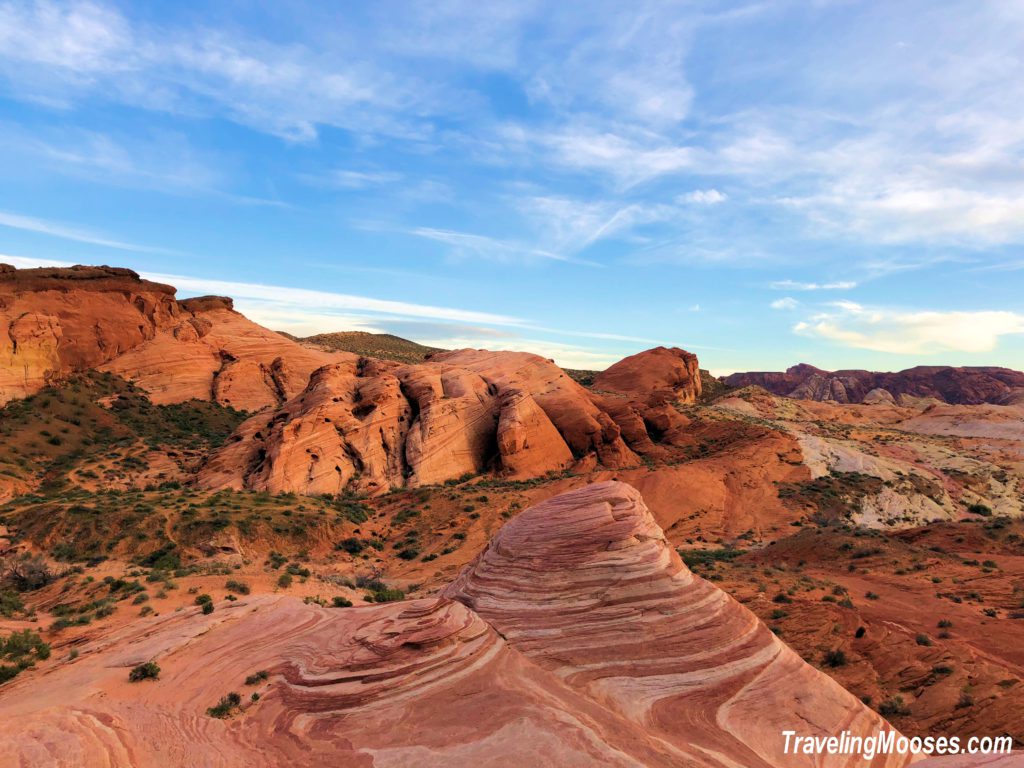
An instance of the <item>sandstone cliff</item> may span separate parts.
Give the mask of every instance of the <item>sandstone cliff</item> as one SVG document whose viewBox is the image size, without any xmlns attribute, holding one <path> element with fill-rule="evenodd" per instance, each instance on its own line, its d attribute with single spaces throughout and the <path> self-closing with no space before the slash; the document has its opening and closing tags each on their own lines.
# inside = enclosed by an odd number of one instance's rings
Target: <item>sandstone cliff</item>
<svg viewBox="0 0 1024 768">
<path fill-rule="evenodd" d="M 674 408 L 700 392 L 695 356 L 676 350 L 661 349 L 627 358 L 625 370 L 633 370 L 641 380 L 632 392 L 622 368 L 612 372 L 609 382 L 625 391 L 596 394 L 582 387 L 551 361 L 529 353 L 464 350 L 436 354 L 424 363 L 409 365 L 377 360 L 340 363 L 315 371 L 306 390 L 275 412 L 262 413 L 245 423 L 200 473 L 200 484 L 210 488 L 248 488 L 275 492 L 334 493 L 352 489 L 378 494 L 396 487 L 427 485 L 492 470 L 509 479 L 535 478 L 575 466 L 629 467 L 639 465 L 641 456 L 660 457 L 674 441 L 682 440 L 687 419 Z"/>
<path fill-rule="evenodd" d="M 177 301 L 173 287 L 144 280 L 131 270 L 111 267 L 87 267 L 22 269 L 0 264 L 0 403 L 28 395 L 73 373 L 95 368 L 120 374 L 146 388 L 155 403 L 178 402 L 194 398 L 215 401 L 244 410 L 256 410 L 284 402 L 304 388 L 311 372 L 323 364 L 355 356 L 307 348 L 253 323 L 233 310 L 231 299 L 211 296 Z"/>
</svg>

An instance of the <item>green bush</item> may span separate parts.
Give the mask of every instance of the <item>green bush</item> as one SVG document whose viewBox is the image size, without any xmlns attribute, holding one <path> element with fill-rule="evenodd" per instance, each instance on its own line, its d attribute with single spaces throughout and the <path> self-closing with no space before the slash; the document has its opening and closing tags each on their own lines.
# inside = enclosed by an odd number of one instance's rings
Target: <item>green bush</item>
<svg viewBox="0 0 1024 768">
<path fill-rule="evenodd" d="M 161 669 L 154 661 L 149 661 L 133 668 L 129 675 L 129 682 L 137 682 L 145 680 L 158 680 Z"/>
<path fill-rule="evenodd" d="M 361 553 L 365 549 L 365 544 L 359 539 L 355 537 L 350 537 L 345 539 L 344 539 L 336 544 L 336 549 L 346 552 L 353 555 Z"/>
<path fill-rule="evenodd" d="M 902 696 L 895 696 L 887 699 L 880 704 L 879 709 L 879 713 L 886 717 L 893 716 L 905 716 L 911 714 L 910 709 L 905 704 Z"/>
<path fill-rule="evenodd" d="M 236 692 L 232 692 L 221 698 L 217 705 L 207 709 L 207 715 L 220 719 L 224 719 L 230 716 L 234 710 L 240 706 L 241 702 L 241 696 Z"/>
<path fill-rule="evenodd" d="M 261 670 L 246 677 L 244 684 L 250 686 L 259 684 L 259 683 L 268 679 L 268 672 L 265 670 Z"/>
<path fill-rule="evenodd" d="M 232 579 L 227 581 L 225 586 L 228 591 L 243 595 L 247 595 L 250 594 L 251 590 L 250 586 L 245 582 Z"/>
</svg>

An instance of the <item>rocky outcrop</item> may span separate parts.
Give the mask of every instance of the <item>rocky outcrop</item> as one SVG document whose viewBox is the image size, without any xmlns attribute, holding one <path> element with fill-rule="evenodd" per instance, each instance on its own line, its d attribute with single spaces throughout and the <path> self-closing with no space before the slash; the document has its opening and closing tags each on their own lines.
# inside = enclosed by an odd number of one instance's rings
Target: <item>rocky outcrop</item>
<svg viewBox="0 0 1024 768">
<path fill-rule="evenodd" d="M 67 269 L 6 269 L 0 272 L 0 403 L 31 394 L 68 373 L 98 367 L 154 337 L 160 327 L 174 324 L 181 314 L 172 287 L 142 280 L 131 270 L 106 267 L 74 267 Z"/>
<path fill-rule="evenodd" d="M 805 663 L 743 607 L 709 583 L 689 573 L 633 487 L 609 481 L 556 497 L 523 513 L 499 532 L 486 549 L 443 594 L 469 606 L 500 632 L 510 645 L 579 691 L 640 726 L 671 749 L 677 763 L 697 765 L 799 765 L 800 761 L 781 752 L 780 732 L 795 723 L 820 736 L 846 729 L 866 736 L 886 726 L 881 718 L 828 678 Z"/>
<path fill-rule="evenodd" d="M 630 395 L 650 404 L 669 402 L 692 403 L 698 399 L 702 391 L 702 382 L 697 356 L 678 348 L 656 347 L 625 358 L 597 375 L 594 380 L 594 389 Z"/>
<path fill-rule="evenodd" d="M 821 737 L 847 730 L 866 737 L 889 727 L 881 717 L 794 654 L 747 610 L 684 566 L 634 489 L 620 483 L 601 483 L 551 499 L 515 518 L 439 597 L 337 611 L 273 596 L 241 599 L 206 616 L 196 608 L 133 624 L 82 649 L 78 658 L 31 679 L 26 675 L 6 687 L 0 705 L 6 736 L 0 743 L 0 763 L 16 765 L 313 766 L 613 765 L 620 766 L 784 767 L 904 766 L 910 757 L 882 756 L 860 762 L 847 756 L 783 754 L 783 729 Z M 127 683 L 128 668 L 152 658 L 162 668 L 158 682 Z M 206 715 L 206 710 L 232 689 L 247 694 L 223 721 Z M 240 683 L 258 669 L 267 678 L 248 690 Z"/>
<path fill-rule="evenodd" d="M 536 477 L 571 466 L 576 458 L 591 456 L 608 467 L 635 465 L 639 460 L 622 439 L 620 429 L 610 415 L 597 406 L 588 393 L 550 361 L 527 353 L 462 351 L 440 354 L 417 366 L 370 359 L 324 367 L 314 373 L 306 390 L 274 413 L 261 414 L 246 422 L 200 473 L 200 483 L 209 488 L 241 488 L 308 493 L 336 493 L 349 489 L 380 493 L 395 487 L 427 485 L 492 470 L 512 479 Z"/>
<path fill-rule="evenodd" d="M 782 373 L 776 372 L 736 373 L 722 379 L 730 387 L 760 386 L 775 394 L 800 399 L 846 403 L 879 402 L 874 394 L 868 401 L 869 393 L 883 390 L 897 400 L 902 396 L 917 398 L 931 398 L 951 404 L 1007 403 L 1024 391 L 1024 373 L 1006 368 L 982 367 L 920 366 L 894 373 L 857 370 L 825 371 L 806 364 L 799 364 Z"/>
<path fill-rule="evenodd" d="M 862 399 L 862 403 L 870 405 L 874 405 L 878 404 L 896 406 L 896 401 L 892 394 L 887 390 L 882 388 L 876 388 L 869 391 Z"/>
<path fill-rule="evenodd" d="M 312 371 L 326 363 L 356 356 L 306 348 L 255 324 L 233 310 L 231 298 L 201 297 L 177 301 L 173 287 L 141 279 L 135 272 L 123 268 L 78 266 L 69 268 L 0 269 L 0 403 L 26 396 L 73 373 L 97 368 L 124 376 L 145 387 L 154 402 L 167 403 L 195 399 L 213 400 L 245 411 L 278 405 L 302 391 Z"/>
</svg>

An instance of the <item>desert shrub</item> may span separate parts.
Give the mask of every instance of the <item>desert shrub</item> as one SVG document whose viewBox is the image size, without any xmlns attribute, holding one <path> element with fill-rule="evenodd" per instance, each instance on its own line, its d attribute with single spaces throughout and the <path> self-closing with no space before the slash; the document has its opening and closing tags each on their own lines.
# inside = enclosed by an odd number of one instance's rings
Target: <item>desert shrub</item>
<svg viewBox="0 0 1024 768">
<path fill-rule="evenodd" d="M 129 674 L 129 682 L 137 682 L 145 680 L 158 680 L 161 669 L 154 661 L 149 661 L 133 668 Z"/>
<path fill-rule="evenodd" d="M 268 672 L 265 670 L 261 670 L 246 677 L 245 684 L 250 686 L 259 684 L 259 683 L 268 679 Z"/>
<path fill-rule="evenodd" d="M 207 709 L 207 715 L 220 719 L 224 719 L 230 716 L 241 704 L 241 696 L 236 692 L 231 692 L 221 698 L 217 705 Z"/>
<path fill-rule="evenodd" d="M 37 590 L 53 582 L 58 577 L 39 555 L 29 556 L 27 555 L 19 558 L 12 558 L 6 562 L 0 575 L 0 583 L 18 592 L 24 592 Z"/>
<path fill-rule="evenodd" d="M 401 589 L 387 587 L 386 585 L 380 584 L 377 588 L 373 589 L 368 596 L 370 602 L 382 603 L 389 602 L 400 601 L 405 598 L 405 594 Z"/>
<path fill-rule="evenodd" d="M 202 605 L 212 603 L 212 597 L 208 594 L 204 594 L 196 595 L 195 601 L 194 601 L 196 605 Z"/>
<path fill-rule="evenodd" d="M 349 537 L 337 543 L 335 548 L 353 555 L 359 554 L 364 550 L 365 546 L 364 542 L 355 537 Z"/>
<path fill-rule="evenodd" d="M 288 562 L 288 558 L 277 552 L 273 551 L 268 554 L 268 566 L 275 570 L 280 568 L 283 565 Z"/>
<path fill-rule="evenodd" d="M 292 585 L 293 581 L 293 576 L 289 573 L 286 572 L 281 574 L 278 579 L 277 583 L 279 587 L 284 588 L 288 588 Z"/>
<path fill-rule="evenodd" d="M 207 615 L 214 613 L 214 606 L 212 602 L 207 602 L 202 604 L 202 614 Z"/>
<path fill-rule="evenodd" d="M 352 607 L 353 604 L 351 600 L 341 596 L 334 596 L 332 599 L 332 606 L 337 608 L 348 607 Z"/>
<path fill-rule="evenodd" d="M 932 641 L 930 637 L 923 633 L 921 633 L 916 636 L 915 640 L 918 645 L 923 646 L 932 646 Z"/>
<path fill-rule="evenodd" d="M 226 582 L 225 587 L 228 591 L 243 595 L 248 595 L 251 591 L 251 587 L 245 582 L 231 579 Z"/>
<path fill-rule="evenodd" d="M 835 649 L 825 652 L 823 659 L 823 663 L 827 666 L 834 668 L 844 666 L 846 665 L 847 661 L 844 651 L 840 649 Z"/>
<path fill-rule="evenodd" d="M 879 707 L 879 713 L 886 717 L 893 716 L 905 716 L 911 713 L 909 707 L 906 706 L 902 697 L 897 695 L 889 698 L 882 702 Z"/>
<path fill-rule="evenodd" d="M 24 604 L 19 594 L 12 590 L 4 589 L 0 589 L 0 616 L 10 618 L 16 613 L 24 611 Z"/>
<path fill-rule="evenodd" d="M 26 629 L 14 632 L 5 639 L 0 637 L 0 660 L 13 662 L 19 671 L 33 665 L 35 661 L 48 659 L 51 652 L 50 646 L 42 640 L 38 632 Z"/>
<path fill-rule="evenodd" d="M 967 506 L 967 511 L 972 514 L 987 517 L 992 516 L 992 509 L 986 505 L 979 503 L 975 503 Z"/>
</svg>

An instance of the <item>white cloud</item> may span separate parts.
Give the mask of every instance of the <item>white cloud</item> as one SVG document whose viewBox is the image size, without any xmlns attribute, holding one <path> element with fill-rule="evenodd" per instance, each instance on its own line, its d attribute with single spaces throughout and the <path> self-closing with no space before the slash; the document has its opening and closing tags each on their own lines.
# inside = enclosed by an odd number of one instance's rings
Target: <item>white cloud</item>
<svg viewBox="0 0 1024 768">
<path fill-rule="evenodd" d="M 858 283 L 854 281 L 840 281 L 823 283 L 809 282 L 803 282 L 786 279 L 786 280 L 775 281 L 770 284 L 771 289 L 779 290 L 813 291 L 826 290 L 849 290 L 857 287 Z"/>
<path fill-rule="evenodd" d="M 597 131 L 585 128 L 571 128 L 558 132 L 540 132 L 520 131 L 510 134 L 509 138 L 521 137 L 540 147 L 548 159 L 563 166 L 584 171 L 595 171 L 609 175 L 625 186 L 632 186 L 662 176 L 679 173 L 693 168 L 696 156 L 693 148 L 675 145 L 656 136 L 644 135 L 634 139 L 611 131 Z"/>
<path fill-rule="evenodd" d="M 521 325 L 525 321 L 515 317 L 491 313 L 380 299 L 362 296 L 287 287 L 210 279 L 168 274 L 146 273 L 145 278 L 173 285 L 182 290 L 194 293 L 209 293 L 256 301 L 266 302 L 269 307 L 276 306 L 281 310 L 317 312 L 332 311 L 363 311 L 402 317 L 428 318 L 461 322 L 501 325 Z"/>
<path fill-rule="evenodd" d="M 537 258 L 566 262 L 575 260 L 565 255 L 511 241 L 503 240 L 477 234 L 427 227 L 418 227 L 408 232 L 414 236 L 442 243 L 452 247 L 454 254 L 459 257 L 473 257 L 502 262 L 520 262 Z"/>
<path fill-rule="evenodd" d="M 853 302 L 835 302 L 829 309 L 796 324 L 793 329 L 799 335 L 823 338 L 850 347 L 897 354 L 936 354 L 946 352 L 980 353 L 995 350 L 1001 336 L 1024 334 L 1024 315 L 1010 311 L 918 311 L 865 307 Z"/>
<path fill-rule="evenodd" d="M 555 196 L 529 196 L 514 201 L 515 205 L 527 218 L 530 225 L 546 249 L 562 252 L 577 253 L 602 240 L 628 237 L 635 228 L 648 224 L 661 222 L 671 219 L 676 212 L 670 206 L 638 203 L 620 204 L 614 201 L 587 201 Z"/>
<path fill-rule="evenodd" d="M 74 266 L 73 262 L 54 259 L 24 257 L 2 254 L 0 254 L 0 263 L 4 263 L 9 264 L 19 269 L 46 267 L 65 267 Z"/>
<path fill-rule="evenodd" d="M 677 197 L 677 201 L 681 203 L 688 203 L 708 205 L 716 205 L 724 202 L 728 199 L 727 195 L 714 188 L 708 189 L 698 189 Z"/>
<path fill-rule="evenodd" d="M 322 176 L 312 177 L 303 177 L 308 181 L 319 184 L 349 189 L 362 189 L 396 182 L 402 179 L 401 174 L 385 171 L 360 171 L 337 169 Z"/>
<path fill-rule="evenodd" d="M 139 252 L 160 253 L 172 253 L 167 250 L 115 240 L 90 231 L 43 219 L 36 218 L 10 212 L 0 211 L 0 226 L 41 234 L 62 239 L 119 250 Z"/>
<path fill-rule="evenodd" d="M 771 302 L 770 307 L 775 310 L 794 310 L 799 306 L 799 302 L 790 297 L 785 297 Z"/>
</svg>

